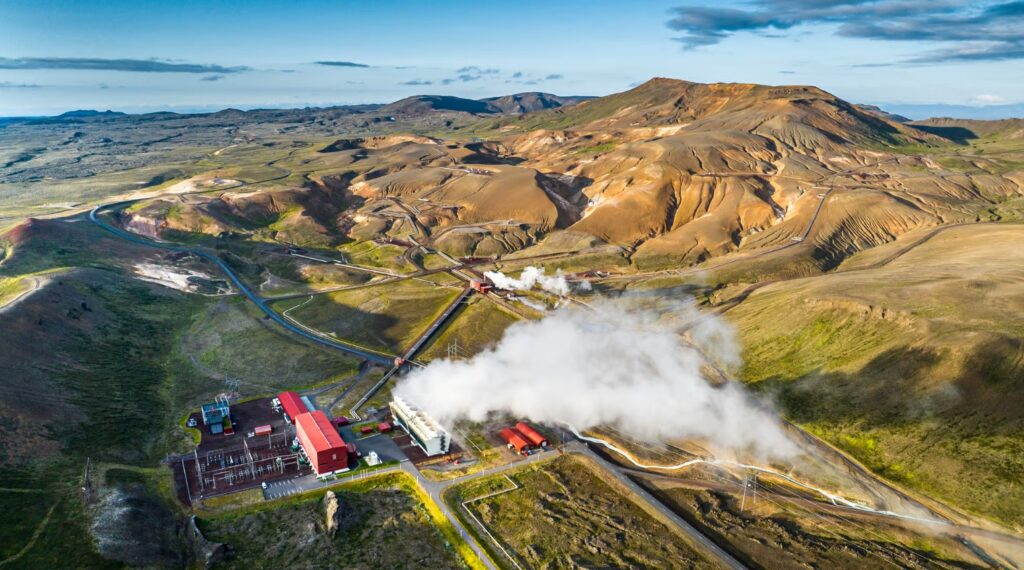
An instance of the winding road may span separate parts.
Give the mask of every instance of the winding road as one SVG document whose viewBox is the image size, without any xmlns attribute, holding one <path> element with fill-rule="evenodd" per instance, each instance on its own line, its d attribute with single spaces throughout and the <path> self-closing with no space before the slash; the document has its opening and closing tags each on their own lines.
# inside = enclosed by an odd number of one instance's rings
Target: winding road
<svg viewBox="0 0 1024 570">
<path fill-rule="evenodd" d="M 114 210 L 122 208 L 132 202 L 128 201 L 93 208 L 88 215 L 89 220 L 120 239 L 150 247 L 192 254 L 216 264 L 240 292 L 268 317 L 286 330 L 320 345 L 344 352 L 350 355 L 380 364 L 390 364 L 392 358 L 366 351 L 360 348 L 319 336 L 294 325 L 267 305 L 266 301 L 251 290 L 231 268 L 219 257 L 200 249 L 154 241 L 109 224 L 97 215 L 103 210 Z"/>
</svg>

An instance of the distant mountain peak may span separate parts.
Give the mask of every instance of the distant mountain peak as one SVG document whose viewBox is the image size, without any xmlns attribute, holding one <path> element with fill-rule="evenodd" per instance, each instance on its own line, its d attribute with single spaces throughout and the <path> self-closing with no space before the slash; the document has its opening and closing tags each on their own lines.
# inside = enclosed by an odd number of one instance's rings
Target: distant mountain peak
<svg viewBox="0 0 1024 570">
<path fill-rule="evenodd" d="M 410 115 L 436 111 L 451 111 L 478 114 L 493 114 L 499 112 L 496 108 L 483 101 L 443 95 L 416 95 L 399 100 L 384 106 L 380 109 L 380 113 L 387 113 L 399 115 Z"/>
<path fill-rule="evenodd" d="M 541 92 L 523 92 L 497 97 L 486 98 L 481 100 L 495 107 L 504 113 L 521 114 L 562 107 L 576 104 L 593 97 L 577 96 L 562 96 Z"/>
<path fill-rule="evenodd" d="M 102 116 L 107 116 L 111 117 L 116 116 L 123 116 L 127 113 L 117 112 L 111 110 L 101 111 L 89 109 L 81 109 L 66 112 L 57 116 L 57 118 L 82 118 Z"/>
</svg>

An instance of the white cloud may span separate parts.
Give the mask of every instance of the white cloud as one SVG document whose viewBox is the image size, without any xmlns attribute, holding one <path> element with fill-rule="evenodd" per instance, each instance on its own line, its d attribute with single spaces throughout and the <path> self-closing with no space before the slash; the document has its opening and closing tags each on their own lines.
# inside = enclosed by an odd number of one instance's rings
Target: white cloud
<svg viewBox="0 0 1024 570">
<path fill-rule="evenodd" d="M 985 104 L 985 105 L 1006 103 L 1006 99 L 998 95 L 990 94 L 979 94 L 972 98 L 970 102 L 977 104 Z"/>
</svg>

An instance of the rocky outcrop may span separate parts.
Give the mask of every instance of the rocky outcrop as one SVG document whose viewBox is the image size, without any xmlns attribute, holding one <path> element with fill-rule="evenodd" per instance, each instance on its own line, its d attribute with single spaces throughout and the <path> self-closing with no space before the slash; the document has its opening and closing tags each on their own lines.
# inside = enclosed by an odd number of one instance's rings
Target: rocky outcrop
<svg viewBox="0 0 1024 570">
<path fill-rule="evenodd" d="M 337 532 L 339 526 L 337 518 L 339 503 L 337 497 L 333 491 L 328 490 L 325 495 L 323 500 L 325 515 L 325 531 L 328 535 L 333 537 Z"/>
</svg>

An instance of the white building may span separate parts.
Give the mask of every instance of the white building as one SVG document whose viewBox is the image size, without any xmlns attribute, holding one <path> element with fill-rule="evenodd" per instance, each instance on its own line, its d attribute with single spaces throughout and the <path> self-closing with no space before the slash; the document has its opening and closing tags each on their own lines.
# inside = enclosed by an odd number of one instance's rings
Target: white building
<svg viewBox="0 0 1024 570">
<path fill-rule="evenodd" d="M 450 444 L 450 434 L 428 415 L 400 398 L 396 397 L 389 405 L 395 421 L 409 433 L 415 443 L 424 451 L 427 456 L 432 456 L 448 452 Z"/>
</svg>

